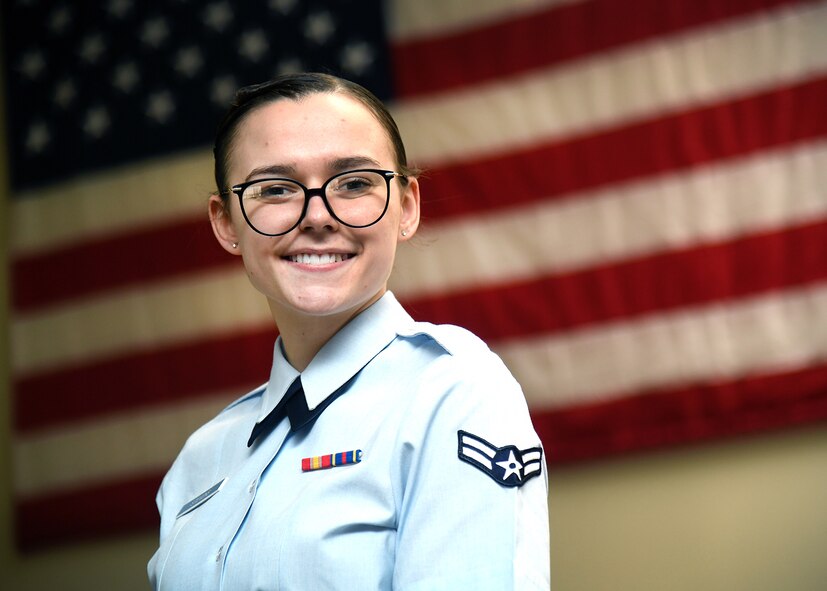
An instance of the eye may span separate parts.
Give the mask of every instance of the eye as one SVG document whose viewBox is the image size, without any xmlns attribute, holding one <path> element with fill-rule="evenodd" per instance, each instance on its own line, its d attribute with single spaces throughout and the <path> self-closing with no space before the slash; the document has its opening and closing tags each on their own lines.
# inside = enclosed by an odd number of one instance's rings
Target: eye
<svg viewBox="0 0 827 591">
<path fill-rule="evenodd" d="M 357 173 L 348 174 L 335 178 L 333 182 L 328 186 L 328 191 L 337 197 L 350 198 L 355 198 L 374 193 L 379 185 L 383 182 L 383 177 L 375 173 L 362 171 Z"/>
<path fill-rule="evenodd" d="M 299 197 L 303 197 L 303 191 L 300 186 L 292 182 L 285 180 L 265 180 L 252 184 L 246 188 L 243 195 L 244 198 L 275 202 L 284 201 Z"/>
</svg>

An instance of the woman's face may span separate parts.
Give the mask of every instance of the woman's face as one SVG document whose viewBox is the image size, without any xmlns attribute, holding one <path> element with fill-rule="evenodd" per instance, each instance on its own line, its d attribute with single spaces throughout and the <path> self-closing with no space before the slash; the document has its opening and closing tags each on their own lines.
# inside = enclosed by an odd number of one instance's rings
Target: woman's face
<svg viewBox="0 0 827 591">
<path fill-rule="evenodd" d="M 242 255 L 248 276 L 253 285 L 268 298 L 276 322 L 297 322 L 322 317 L 334 317 L 344 323 L 375 301 L 385 292 L 398 241 L 409 239 L 416 230 L 419 218 L 419 189 L 415 178 L 405 187 L 395 178 L 391 183 L 390 204 L 384 217 L 374 225 L 360 230 L 339 224 L 328 212 L 321 198 L 311 197 L 306 215 L 297 228 L 282 237 L 267 237 L 257 233 L 244 222 L 236 195 L 230 195 L 229 215 L 221 214 L 219 197 L 213 196 L 210 206 L 214 230 L 222 246 L 229 252 Z M 296 101 L 285 99 L 258 107 L 240 123 L 231 150 L 228 172 L 230 185 L 270 176 L 293 178 L 310 188 L 319 187 L 334 174 L 357 168 L 397 169 L 390 140 L 384 129 L 370 111 L 359 102 L 345 95 L 320 93 Z M 296 256 L 303 255 L 343 255 L 324 263 L 296 262 Z"/>
</svg>

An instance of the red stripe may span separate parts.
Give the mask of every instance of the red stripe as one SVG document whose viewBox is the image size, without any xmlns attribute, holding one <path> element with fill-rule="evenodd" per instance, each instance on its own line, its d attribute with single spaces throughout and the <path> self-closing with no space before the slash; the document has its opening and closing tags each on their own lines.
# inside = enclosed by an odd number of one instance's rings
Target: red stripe
<svg viewBox="0 0 827 591">
<path fill-rule="evenodd" d="M 142 529 L 158 531 L 160 521 L 154 499 L 161 482 L 162 474 L 147 474 L 128 480 L 108 482 L 68 491 L 60 491 L 47 495 L 17 500 L 15 510 L 15 523 L 17 547 L 25 552 L 69 541 L 76 543 L 80 540 Z"/>
<path fill-rule="evenodd" d="M 673 114 L 652 120 L 639 121 L 589 135 L 445 167 L 429 171 L 422 183 L 424 199 L 423 214 L 426 219 L 440 219 L 492 211 L 533 203 L 600 187 L 685 170 L 720 161 L 827 136 L 827 78 L 820 78 L 736 100 Z"/>
<path fill-rule="evenodd" d="M 543 442 L 550 466 L 644 449 L 729 437 L 742 434 L 827 420 L 827 364 L 781 374 L 758 375 L 730 382 L 697 384 L 681 389 L 661 390 L 591 405 L 572 406 L 556 411 L 533 411 L 532 416 L 535 427 Z"/>
<path fill-rule="evenodd" d="M 532 419 L 545 448 L 549 468 L 554 469 L 574 461 L 633 452 L 657 447 L 678 445 L 827 420 L 827 364 L 807 369 L 776 375 L 757 376 L 725 383 L 701 384 L 686 389 L 652 392 L 640 396 L 556 411 L 532 410 Z M 17 538 L 22 549 L 30 550 L 65 541 L 139 529 L 157 531 L 159 522 L 153 499 L 162 475 L 156 474 L 69 491 L 60 491 L 30 499 L 19 499 L 16 504 L 16 522 Z"/>
<path fill-rule="evenodd" d="M 542 277 L 526 282 L 494 286 L 402 302 L 416 319 L 465 326 L 490 343 L 518 337 L 552 333 L 590 324 L 741 297 L 827 280 L 827 219 L 813 223 L 674 252 L 668 252 L 566 274 Z M 183 345 L 177 345 L 16 379 L 16 429 L 31 431 L 71 421 L 179 399 L 195 398 L 205 392 L 238 389 L 264 381 L 268 376 L 275 334 L 269 326 L 261 330 Z M 789 264 L 789 253 L 796 253 L 796 265 Z"/>
<path fill-rule="evenodd" d="M 267 379 L 272 361 L 272 353 L 275 336 L 273 327 L 264 327 L 259 331 L 226 335 L 221 338 L 164 347 L 117 358 L 102 359 L 95 363 L 46 372 L 18 379 L 14 385 L 16 399 L 15 428 L 22 432 L 137 408 L 164 404 L 175 400 L 196 398 L 206 393 L 237 389 L 240 396 L 246 389 Z"/>
<path fill-rule="evenodd" d="M 667 173 L 794 143 L 827 136 L 827 77 L 727 103 L 628 125 L 610 131 L 430 171 L 423 181 L 424 213 L 426 221 L 491 211 L 538 202 L 601 186 Z M 133 287 L 179 275 L 239 263 L 216 245 L 206 218 L 156 229 L 149 229 L 37 255 L 20 257 L 12 263 L 14 309 L 31 313 L 38 308 L 116 288 Z M 507 199 L 503 199 L 502 186 L 508 187 Z M 738 130 L 723 134 L 721 129 Z"/>
<path fill-rule="evenodd" d="M 118 235 L 99 238 L 40 253 L 19 257 L 12 261 L 11 274 L 14 279 L 12 287 L 12 306 L 18 311 L 24 312 L 65 301 L 88 296 L 97 292 L 118 288 L 145 286 L 155 281 L 232 263 L 235 259 L 222 250 L 214 238 L 206 215 L 190 220 L 180 221 L 161 226 L 135 229 Z"/>
<path fill-rule="evenodd" d="M 638 0 L 632 5 L 614 0 L 597 0 L 575 4 L 551 7 L 547 10 L 514 17 L 453 34 L 400 42 L 391 47 L 395 90 L 398 97 L 405 98 L 450 91 L 495 80 L 507 79 L 535 69 L 548 67 L 609 50 L 737 17 L 787 4 L 801 4 L 792 0 L 746 0 L 675 2 L 664 2 L 660 0 Z"/>
<path fill-rule="evenodd" d="M 467 328 L 489 343 L 522 337 L 553 333 L 619 319 L 629 319 L 645 314 L 733 299 L 827 280 L 827 219 L 808 224 L 745 237 L 729 242 L 704 245 L 680 251 L 664 252 L 618 263 L 599 266 L 565 274 L 540 277 L 524 282 L 483 287 L 403 302 L 410 313 L 418 320 L 459 325 Z M 795 253 L 794 265 L 789 253 Z"/>
</svg>

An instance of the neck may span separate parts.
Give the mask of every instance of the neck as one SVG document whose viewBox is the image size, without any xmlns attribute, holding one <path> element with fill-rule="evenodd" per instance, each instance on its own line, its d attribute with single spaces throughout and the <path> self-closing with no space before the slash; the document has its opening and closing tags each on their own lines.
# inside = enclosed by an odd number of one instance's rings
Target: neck
<svg viewBox="0 0 827 591">
<path fill-rule="evenodd" d="M 294 368 L 300 372 L 304 371 L 319 351 L 347 322 L 350 318 L 335 318 L 315 319 L 311 321 L 292 322 L 284 319 L 277 320 L 277 324 L 287 359 Z"/>
<path fill-rule="evenodd" d="M 352 319 L 380 298 L 381 294 L 359 308 L 335 315 L 315 316 L 294 315 L 285 313 L 270 302 L 270 309 L 279 331 L 287 360 L 298 372 L 303 372 L 323 346 Z"/>
</svg>

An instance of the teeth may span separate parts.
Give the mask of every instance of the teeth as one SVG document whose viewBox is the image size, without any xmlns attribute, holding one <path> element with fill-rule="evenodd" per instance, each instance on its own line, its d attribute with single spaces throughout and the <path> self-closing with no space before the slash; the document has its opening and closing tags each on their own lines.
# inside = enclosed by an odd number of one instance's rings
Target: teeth
<svg viewBox="0 0 827 591">
<path fill-rule="evenodd" d="M 341 262 L 347 258 L 347 255 L 335 254 L 308 254 L 305 253 L 301 254 L 293 255 L 289 258 L 292 262 L 297 263 L 313 265 L 322 265 Z"/>
</svg>

